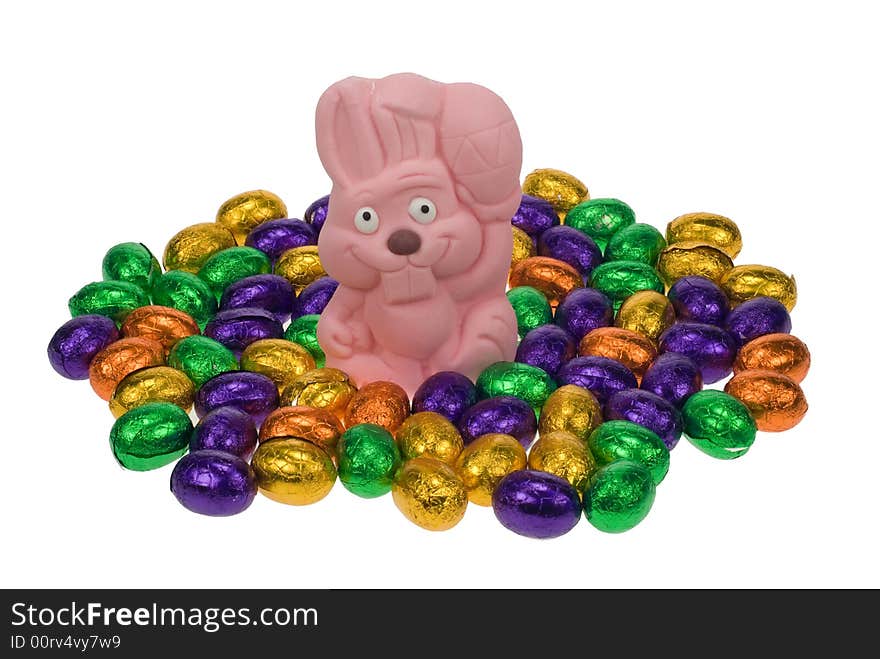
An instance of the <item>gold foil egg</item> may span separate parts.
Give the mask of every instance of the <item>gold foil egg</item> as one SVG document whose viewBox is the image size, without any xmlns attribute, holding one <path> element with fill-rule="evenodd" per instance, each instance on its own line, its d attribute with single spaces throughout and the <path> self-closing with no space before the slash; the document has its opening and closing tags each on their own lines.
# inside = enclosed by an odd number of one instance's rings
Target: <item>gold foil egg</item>
<svg viewBox="0 0 880 659">
<path fill-rule="evenodd" d="M 739 352 L 733 366 L 734 373 L 754 369 L 776 371 L 791 378 L 795 382 L 800 383 L 806 376 L 810 368 L 811 358 L 808 347 L 799 339 L 791 334 L 775 333 L 758 337 L 745 344 Z"/>
<path fill-rule="evenodd" d="M 252 459 L 252 463 L 259 491 L 272 500 L 289 505 L 308 505 L 323 499 L 331 490 L 336 480 L 337 473 L 333 462 L 327 452 L 318 446 L 306 440 L 295 438 L 277 438 L 259 444 Z"/>
<path fill-rule="evenodd" d="M 375 381 L 367 384 L 360 388 L 352 397 L 346 409 L 344 421 L 346 428 L 361 423 L 369 423 L 381 426 L 393 434 L 403 423 L 409 415 L 410 409 L 410 401 L 404 389 L 395 383 L 387 381 Z"/>
<path fill-rule="evenodd" d="M 693 241 L 682 241 L 668 246 L 661 251 L 657 265 L 657 271 L 667 286 L 671 286 L 676 280 L 684 276 L 699 275 L 718 283 L 726 273 L 734 266 L 730 257 L 722 251 L 709 244 Z"/>
<path fill-rule="evenodd" d="M 547 472 L 562 477 L 570 483 L 581 493 L 587 485 L 590 478 L 597 467 L 595 460 L 585 444 L 576 436 L 565 431 L 556 431 L 542 434 L 529 451 L 528 460 L 529 469 Z"/>
<path fill-rule="evenodd" d="M 171 238 L 165 249 L 163 257 L 163 264 L 166 270 L 182 270 L 196 275 L 206 261 L 214 254 L 222 250 L 236 245 L 235 238 L 229 230 L 215 223 L 200 223 L 184 228 Z"/>
<path fill-rule="evenodd" d="M 457 428 L 445 417 L 436 412 L 424 411 L 409 416 L 397 430 L 396 439 L 404 460 L 424 456 L 434 458 L 449 464 L 453 464 L 463 448 L 463 441 Z"/>
<path fill-rule="evenodd" d="M 490 433 L 477 438 L 462 450 L 455 462 L 455 468 L 464 485 L 469 501 L 481 506 L 491 506 L 494 489 L 503 477 L 512 472 L 524 469 L 527 463 L 526 451 L 516 439 L 509 435 L 497 433 Z"/>
<path fill-rule="evenodd" d="M 739 373 L 729 380 L 724 389 L 727 393 L 741 401 L 750 411 L 758 430 L 776 432 L 788 430 L 798 424 L 807 412 L 808 406 L 805 396 L 799 384 L 787 376 L 775 371 L 763 370 L 747 370 Z"/>
<path fill-rule="evenodd" d="M 652 290 L 645 290 L 637 292 L 624 300 L 619 310 L 614 324 L 620 328 L 636 332 L 656 342 L 661 334 L 675 322 L 675 313 L 673 305 L 664 294 Z"/>
<path fill-rule="evenodd" d="M 533 256 L 520 261 L 511 268 L 509 282 L 511 288 L 522 286 L 531 286 L 544 294 L 553 309 L 573 290 L 584 286 L 583 278 L 575 268 L 567 263 L 550 257 L 538 256 Z"/>
<path fill-rule="evenodd" d="M 586 443 L 590 435 L 602 422 L 602 412 L 601 407 L 594 395 L 589 390 L 569 383 L 558 388 L 548 397 L 542 409 L 538 424 L 539 432 L 542 436 L 555 431 L 566 431 Z"/>
<path fill-rule="evenodd" d="M 274 193 L 264 190 L 254 190 L 239 194 L 229 199 L 221 205 L 216 216 L 216 222 L 230 231 L 239 245 L 244 245 L 246 237 L 252 229 L 260 224 L 269 220 L 287 217 L 287 208 L 283 201 Z"/>
<path fill-rule="evenodd" d="M 282 386 L 280 392 L 280 402 L 281 406 L 302 405 L 327 410 L 341 419 L 352 397 L 357 390 L 353 383 L 349 379 L 348 375 L 338 369 L 327 367 L 319 369 L 312 370 L 288 380 Z"/>
<path fill-rule="evenodd" d="M 192 407 L 195 393 L 195 386 L 182 371 L 166 366 L 155 366 L 134 371 L 123 378 L 110 398 L 109 407 L 112 414 L 117 418 L 129 410 L 151 402 L 170 402 L 187 411 Z"/>
<path fill-rule="evenodd" d="M 420 457 L 408 461 L 397 470 L 392 487 L 392 497 L 395 504 L 405 517 L 422 528 L 433 531 L 448 530 L 457 524 L 463 517 L 466 511 L 468 499 L 464 484 L 451 466 L 439 460 L 426 457 Z"/>
<path fill-rule="evenodd" d="M 288 280 L 298 294 L 307 286 L 327 274 L 321 263 L 317 245 L 305 245 L 285 251 L 278 259 L 274 268 L 274 273 Z"/>
<path fill-rule="evenodd" d="M 667 226 L 666 233 L 667 243 L 671 244 L 688 241 L 694 241 L 712 245 L 723 252 L 732 259 L 736 258 L 742 248 L 742 237 L 738 226 L 728 218 L 717 214 L 702 212 L 695 212 L 680 216 L 671 221 Z"/>
<path fill-rule="evenodd" d="M 525 259 L 536 255 L 536 247 L 530 236 L 524 231 L 518 227 L 511 225 L 513 236 L 513 246 L 511 262 L 511 268 L 519 262 Z"/>
<path fill-rule="evenodd" d="M 181 339 L 185 337 L 200 334 L 200 329 L 196 321 L 188 314 L 180 310 L 169 307 L 157 305 L 150 305 L 135 309 L 127 315 L 121 326 L 121 333 L 127 337 L 143 337 L 160 343 L 163 347 L 166 357 L 173 346 Z"/>
<path fill-rule="evenodd" d="M 547 168 L 535 170 L 528 174 L 523 183 L 523 193 L 544 199 L 552 205 L 561 219 L 564 219 L 565 214 L 573 207 L 590 198 L 589 192 L 585 184 L 572 175 L 560 170 Z"/>
<path fill-rule="evenodd" d="M 775 268 L 768 266 L 750 264 L 737 266 L 726 272 L 719 282 L 722 289 L 733 306 L 753 298 L 762 296 L 771 297 L 782 303 L 788 311 L 792 310 L 797 300 L 797 289 L 794 277 L 790 276 Z"/>
<path fill-rule="evenodd" d="M 652 341 L 645 336 L 633 331 L 617 327 L 601 327 L 591 331 L 583 337 L 579 345 L 579 356 L 597 356 L 606 357 L 617 361 L 628 367 L 634 374 L 639 382 L 657 356 L 657 351 Z"/>
<path fill-rule="evenodd" d="M 112 343 L 95 355 L 89 366 L 89 377 L 92 388 L 102 399 L 109 401 L 118 384 L 130 373 L 143 368 L 165 365 L 165 351 L 161 344 L 151 339 L 140 337 L 123 338 Z"/>
<path fill-rule="evenodd" d="M 303 406 L 289 406 L 277 408 L 270 413 L 262 423 L 259 430 L 259 442 L 281 437 L 293 437 L 307 440 L 319 446 L 334 457 L 338 441 L 344 430 L 341 422 L 335 415 L 326 410 Z"/>
<path fill-rule="evenodd" d="M 314 369 L 316 365 L 313 356 L 303 347 L 296 343 L 283 339 L 273 339 L 269 338 L 256 341 L 248 345 L 242 353 L 240 361 L 241 369 L 266 375 L 281 389 L 284 382 Z"/>
</svg>

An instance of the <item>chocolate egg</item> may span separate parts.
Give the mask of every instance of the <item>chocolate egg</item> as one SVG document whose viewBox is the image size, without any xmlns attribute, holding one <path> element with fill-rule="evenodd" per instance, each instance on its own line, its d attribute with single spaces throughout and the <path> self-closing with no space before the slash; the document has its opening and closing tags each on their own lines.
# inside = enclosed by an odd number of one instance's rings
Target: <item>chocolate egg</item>
<svg viewBox="0 0 880 659">
<path fill-rule="evenodd" d="M 721 250 L 701 242 L 685 241 L 668 245 L 660 254 L 657 264 L 657 271 L 668 286 L 682 277 L 689 276 L 703 276 L 715 282 L 719 282 L 725 273 L 733 267 L 732 259 Z"/>
<path fill-rule="evenodd" d="M 338 287 L 338 283 L 335 279 L 328 277 L 322 277 L 304 287 L 296 299 L 292 316 L 294 318 L 304 315 L 322 314 L 324 310 Z"/>
<path fill-rule="evenodd" d="M 783 304 L 774 298 L 764 297 L 757 297 L 746 301 L 731 310 L 726 319 L 725 329 L 736 337 L 742 344 L 760 336 L 775 333 L 788 333 L 791 329 L 791 320 L 788 312 Z"/>
<path fill-rule="evenodd" d="M 237 246 L 225 249 L 212 255 L 204 264 L 198 273 L 198 277 L 206 281 L 218 300 L 219 301 L 226 288 L 233 283 L 250 276 L 269 273 L 273 269 L 267 256 L 259 250 L 244 246 Z"/>
<path fill-rule="evenodd" d="M 345 373 L 337 369 L 325 367 L 310 371 L 287 381 L 282 388 L 280 395 L 281 404 L 286 406 L 293 405 L 304 405 L 317 408 L 324 409 L 342 418 L 351 399 L 357 389 Z"/>
<path fill-rule="evenodd" d="M 464 484 L 451 466 L 439 460 L 426 457 L 420 457 L 405 462 L 401 468 L 397 470 L 392 487 L 392 497 L 396 506 L 407 519 L 424 529 L 432 531 L 448 530 L 457 524 L 463 517 L 466 511 L 468 499 Z"/>
<path fill-rule="evenodd" d="M 701 372 L 704 384 L 711 384 L 724 378 L 731 373 L 733 363 L 739 347 L 737 339 L 727 331 L 712 325 L 688 322 L 680 322 L 675 324 L 662 334 L 659 341 L 659 349 L 661 353 L 672 352 L 684 355 L 692 359 Z"/>
<path fill-rule="evenodd" d="M 119 332 L 114 321 L 104 315 L 89 314 L 81 315 L 66 322 L 54 333 L 47 347 L 47 355 L 52 368 L 63 377 L 74 380 L 81 380 L 89 377 L 91 361 L 103 350 L 119 339 Z"/>
<path fill-rule="evenodd" d="M 761 296 L 770 297 L 778 300 L 785 306 L 788 311 L 792 310 L 797 300 L 797 291 L 795 278 L 773 267 L 758 265 L 739 265 L 726 272 L 719 283 L 733 306 L 753 298 Z"/>
<path fill-rule="evenodd" d="M 517 263 L 525 259 L 536 255 L 536 247 L 532 238 L 524 231 L 516 226 L 512 226 L 513 245 L 511 257 L 511 268 Z"/>
<path fill-rule="evenodd" d="M 641 381 L 641 388 L 657 395 L 679 408 L 684 404 L 688 397 L 701 390 L 703 386 L 702 374 L 697 365 L 687 356 L 672 352 L 668 352 L 658 356 L 648 369 Z"/>
<path fill-rule="evenodd" d="M 320 233 L 326 218 L 329 206 L 330 195 L 326 195 L 311 203 L 304 212 L 303 217 L 306 222 L 312 225 L 316 232 Z"/>
<path fill-rule="evenodd" d="M 571 291 L 584 286 L 583 279 L 576 269 L 567 263 L 552 258 L 541 256 L 536 256 L 522 260 L 511 268 L 509 278 L 510 287 L 530 286 L 544 294 L 551 307 L 556 307 Z"/>
<path fill-rule="evenodd" d="M 535 241 L 547 229 L 560 224 L 560 217 L 551 203 L 542 197 L 523 194 L 519 207 L 511 220 L 513 227 L 521 230 Z"/>
<path fill-rule="evenodd" d="M 391 491 L 394 475 L 401 463 L 401 455 L 392 435 L 382 427 L 369 423 L 361 423 L 351 427 L 341 436 L 339 444 L 339 479 L 347 490 L 358 496 L 365 498 L 373 498 L 384 495 Z"/>
<path fill-rule="evenodd" d="M 412 412 L 432 411 L 441 414 L 452 422 L 457 423 L 465 411 L 476 403 L 476 389 L 474 383 L 464 375 L 453 371 L 442 371 L 429 376 L 416 391 L 413 396 L 412 405 Z"/>
<path fill-rule="evenodd" d="M 233 353 L 227 348 L 215 340 L 205 336 L 193 335 L 182 339 L 175 344 L 168 355 L 168 365 L 184 372 L 198 388 L 215 376 L 225 372 L 238 370 L 239 366 L 238 361 Z"/>
<path fill-rule="evenodd" d="M 249 232 L 260 224 L 269 220 L 287 217 L 287 209 L 283 201 L 274 193 L 264 190 L 254 190 L 241 193 L 225 201 L 217 211 L 216 222 L 230 231 L 239 245 L 243 245 Z"/>
<path fill-rule="evenodd" d="M 650 472 L 655 485 L 660 483 L 668 472 L 670 461 L 669 449 L 658 435 L 644 426 L 624 420 L 611 420 L 600 425 L 590 436 L 588 442 L 589 450 L 599 467 L 621 460 L 628 460 L 642 465 Z"/>
<path fill-rule="evenodd" d="M 284 334 L 284 338 L 299 344 L 306 348 L 314 358 L 318 368 L 324 368 L 326 361 L 326 356 L 317 339 L 317 326 L 320 316 L 315 314 L 309 314 L 292 320 Z"/>
<path fill-rule="evenodd" d="M 215 223 L 200 223 L 184 228 L 171 238 L 165 249 L 163 257 L 163 263 L 166 270 L 171 271 L 179 270 L 194 274 L 198 272 L 207 259 L 214 254 L 224 249 L 235 246 L 235 238 L 229 230 Z"/>
<path fill-rule="evenodd" d="M 405 391 L 395 383 L 387 381 L 377 381 L 366 384 L 353 395 L 346 408 L 344 419 L 345 426 L 349 427 L 359 424 L 373 424 L 379 426 L 392 433 L 396 431 L 409 415 L 410 411 L 409 399 Z"/>
<path fill-rule="evenodd" d="M 738 373 L 725 384 L 725 392 L 739 400 L 747 407 L 760 431 L 778 432 L 790 429 L 799 423 L 807 412 L 808 406 L 805 396 L 799 384 L 787 376 L 774 371 L 764 370 L 751 370 Z"/>
<path fill-rule="evenodd" d="M 315 245 L 317 241 L 317 230 L 310 224 L 298 219 L 285 219 L 268 220 L 251 230 L 245 241 L 245 245 L 257 249 L 266 254 L 273 263 L 287 250 L 307 245 Z"/>
<path fill-rule="evenodd" d="M 276 438 L 260 444 L 254 454 L 252 462 L 258 488 L 262 494 L 275 501 L 290 505 L 308 505 L 323 499 L 331 490 L 336 480 L 337 474 L 336 469 L 329 455 L 317 445 L 302 439 L 292 438 Z"/>
<path fill-rule="evenodd" d="M 598 530 L 609 533 L 620 533 L 631 529 L 643 520 L 649 513 L 655 499 L 656 487 L 649 471 L 638 463 L 625 460 L 619 460 L 598 469 L 591 478 L 590 484 L 583 497 L 584 513 L 589 522 Z"/>
<path fill-rule="evenodd" d="M 596 468 L 595 460 L 581 440 L 573 434 L 563 431 L 555 431 L 548 433 L 543 433 L 531 448 L 528 457 L 528 469 L 549 473 L 563 478 L 573 485 L 578 492 L 583 490 Z"/>
<path fill-rule="evenodd" d="M 118 323 L 122 322 L 129 313 L 135 309 L 149 304 L 149 297 L 139 286 L 125 281 L 102 281 L 89 283 L 83 287 L 68 300 L 68 307 L 72 317 L 87 315 L 100 315 L 109 317 Z"/>
<path fill-rule="evenodd" d="M 242 353 L 240 362 L 242 370 L 262 374 L 268 377 L 280 388 L 284 382 L 293 377 L 303 374 L 316 368 L 314 359 L 306 349 L 298 344 L 281 338 L 277 339 L 262 339 L 249 344 Z"/>
<path fill-rule="evenodd" d="M 396 433 L 396 439 L 404 460 L 420 457 L 430 457 L 452 465 L 463 448 L 463 440 L 457 428 L 446 418 L 436 412 L 419 412 L 407 418 L 400 426 Z"/>
<path fill-rule="evenodd" d="M 281 338 L 284 332 L 282 324 L 278 321 L 274 315 L 264 310 L 255 308 L 241 308 L 218 312 L 214 317 L 205 327 L 204 334 L 229 348 L 234 354 L 238 355 L 253 342 L 263 339 Z"/>
<path fill-rule="evenodd" d="M 170 307 L 158 305 L 149 305 L 133 310 L 125 319 L 119 329 L 125 337 L 140 337 L 150 339 L 162 345 L 166 355 L 176 343 L 183 338 L 200 334 L 200 329 L 195 320 L 187 313 Z"/>
<path fill-rule="evenodd" d="M 753 443 L 756 436 L 756 425 L 747 407 L 737 399 L 730 395 L 720 391 L 707 389 L 692 395 L 685 403 L 682 409 L 683 428 L 685 435 L 694 446 L 713 457 L 721 459 L 733 459 L 744 455 Z"/>
<path fill-rule="evenodd" d="M 469 445 L 481 436 L 488 434 L 503 434 L 512 436 L 526 448 L 533 442 L 537 431 L 537 422 L 535 410 L 524 400 L 511 396 L 500 396 L 483 400 L 470 407 L 461 415 L 457 425 L 465 445 Z"/>
<path fill-rule="evenodd" d="M 98 353 L 92 360 L 89 366 L 89 377 L 91 386 L 100 398 L 109 401 L 118 384 L 129 374 L 139 369 L 165 364 L 165 352 L 162 345 L 150 339 L 139 337 L 121 339 L 110 344 Z"/>
<path fill-rule="evenodd" d="M 507 296 L 514 310 L 517 319 L 518 331 L 520 338 L 533 329 L 552 321 L 553 313 L 545 295 L 538 290 L 530 286 L 522 286 L 509 289 Z"/>
<path fill-rule="evenodd" d="M 765 335 L 750 341 L 741 348 L 733 367 L 734 374 L 749 369 L 772 370 L 786 375 L 799 384 L 806 376 L 809 370 L 811 359 L 808 347 L 799 339 L 789 334 L 776 334 Z"/>
<path fill-rule="evenodd" d="M 632 209 L 625 203 L 617 199 L 605 198 L 603 199 L 592 199 L 580 203 L 567 213 L 565 219 L 565 224 L 585 233 L 593 239 L 598 247 L 604 252 L 609 240 L 619 231 L 635 222 L 635 215 Z"/>
<path fill-rule="evenodd" d="M 593 394 L 587 389 L 571 384 L 567 384 L 560 387 L 550 395 L 544 405 L 539 423 L 539 430 L 542 436 L 555 432 L 565 432 L 573 435 L 585 443 L 591 432 L 602 422 L 601 407 Z"/>
<path fill-rule="evenodd" d="M 539 235 L 537 247 L 537 253 L 542 256 L 550 257 L 569 264 L 577 270 L 583 278 L 588 278 L 590 274 L 602 261 L 602 252 L 591 237 L 578 230 L 568 226 L 556 226 L 548 229 Z"/>
<path fill-rule="evenodd" d="M 606 421 L 617 420 L 626 420 L 647 428 L 659 436 L 670 451 L 678 443 L 682 432 L 682 422 L 679 410 L 669 402 L 659 396 L 648 391 L 637 389 L 628 389 L 615 393 L 609 398 L 604 407 L 603 416 Z"/>
<path fill-rule="evenodd" d="M 172 307 L 188 314 L 203 328 L 217 311 L 217 299 L 207 283 L 193 274 L 180 270 L 170 270 L 161 276 L 152 292 L 153 302 L 158 305 Z"/>
<path fill-rule="evenodd" d="M 582 356 L 597 356 L 610 358 L 623 364 L 632 371 L 639 383 L 642 377 L 656 357 L 657 352 L 652 341 L 643 335 L 633 331 L 616 327 L 604 327 L 595 329 L 583 337 L 578 348 L 578 354 Z"/>
<path fill-rule="evenodd" d="M 729 305 L 727 297 L 718 285 L 709 279 L 701 276 L 687 276 L 679 279 L 671 286 L 668 292 L 668 297 L 677 315 L 678 320 L 694 322 L 721 326 L 727 316 Z"/>
<path fill-rule="evenodd" d="M 499 482 L 493 494 L 492 503 L 495 516 L 504 527 L 520 535 L 533 538 L 551 538 L 563 535 L 571 530 L 579 522 L 581 511 L 581 503 L 578 493 L 570 483 L 561 477 L 548 473 L 530 470 L 521 470 L 510 473 Z"/>
<path fill-rule="evenodd" d="M 138 370 L 128 374 L 119 383 L 109 401 L 110 412 L 117 418 L 131 409 L 153 402 L 170 402 L 187 411 L 192 407 L 195 393 L 194 385 L 182 371 L 166 366 L 155 366 Z"/>
<path fill-rule="evenodd" d="M 493 492 L 500 480 L 513 471 L 525 469 L 527 462 L 526 452 L 521 443 L 508 434 L 490 433 L 479 437 L 464 448 L 456 460 L 455 469 L 464 484 L 470 502 L 483 506 L 491 506 Z"/>
<path fill-rule="evenodd" d="M 594 329 L 613 324 L 614 313 L 611 301 L 604 293 L 592 288 L 585 288 L 572 291 L 556 309 L 554 323 L 564 329 L 578 342 L 588 333 Z"/>
<path fill-rule="evenodd" d="M 258 427 L 269 413 L 278 406 L 278 394 L 275 384 L 265 375 L 243 371 L 233 371 L 219 374 L 202 385 L 195 398 L 195 410 L 200 419 L 217 408 L 230 406 L 249 414 Z"/>
<path fill-rule="evenodd" d="M 317 246 L 308 245 L 287 250 L 277 260 L 274 267 L 274 273 L 283 277 L 289 281 L 297 293 L 316 280 L 327 275 L 319 258 Z"/>
<path fill-rule="evenodd" d="M 259 441 L 261 442 L 280 437 L 294 437 L 307 440 L 321 447 L 333 458 L 336 454 L 336 449 L 338 441 L 344 430 L 341 422 L 337 416 L 327 410 L 303 406 L 284 406 L 272 411 L 261 424 L 259 430 Z"/>
<path fill-rule="evenodd" d="M 125 468 L 138 471 L 145 471 L 161 467 L 171 463 L 186 452 L 193 427 L 187 412 L 176 405 L 168 402 L 150 402 L 128 411 L 120 416 L 113 425 L 110 435 L 110 444 L 117 461 Z"/>
<path fill-rule="evenodd" d="M 711 245 L 720 250 L 732 259 L 738 255 L 742 247 L 742 238 L 738 226 L 729 218 L 715 214 L 703 212 L 696 212 L 680 216 L 670 222 L 666 228 L 667 239 L 670 244 L 688 241 L 698 241 Z"/>
<path fill-rule="evenodd" d="M 636 378 L 629 368 L 617 361 L 606 357 L 597 356 L 575 357 L 562 367 L 557 374 L 558 385 L 575 385 L 589 390 L 600 404 L 604 404 L 613 393 L 638 386 Z"/>
<path fill-rule="evenodd" d="M 560 170 L 546 168 L 534 170 L 526 176 L 522 187 L 525 195 L 539 198 L 548 202 L 560 218 L 564 217 L 569 210 L 583 201 L 589 199 L 589 193 L 585 184 L 572 175 Z"/>
<path fill-rule="evenodd" d="M 160 264 L 153 254 L 142 243 L 127 242 L 118 244 L 110 248 L 105 255 L 102 262 L 102 275 L 104 280 L 114 280 L 130 282 L 149 292 L 162 272 Z"/>
<path fill-rule="evenodd" d="M 190 437 L 189 446 L 189 451 L 214 450 L 229 453 L 245 459 L 250 458 L 257 444 L 257 429 L 252 417 L 246 412 L 231 405 L 214 409 L 203 416 L 194 429 Z"/>
<path fill-rule="evenodd" d="M 655 265 L 661 252 L 666 246 L 666 241 L 658 230 L 651 225 L 640 223 L 636 223 L 622 228 L 611 237 L 605 250 L 605 259 L 610 261 L 614 260 L 637 261 L 653 266 Z"/>
<path fill-rule="evenodd" d="M 250 506 L 257 492 L 255 477 L 253 470 L 247 462 L 240 457 L 216 450 L 199 450 L 185 456 L 176 464 L 171 476 L 171 491 L 180 503 L 189 510 L 196 513 L 211 516 L 231 516 L 242 512 Z"/>
<path fill-rule="evenodd" d="M 502 361 L 490 365 L 480 373 L 476 382 L 477 395 L 479 399 L 489 398 L 499 396 L 512 396 L 520 398 L 530 404 L 538 415 L 545 400 L 557 386 L 552 377 L 541 369 L 530 365 L 516 362 L 506 362 Z"/>
<path fill-rule="evenodd" d="M 279 322 L 284 323 L 290 318 L 295 306 L 295 293 L 293 288 L 287 280 L 277 275 L 267 274 L 260 274 L 247 277 L 234 282 L 227 286 L 220 299 L 219 309 L 224 310 L 243 308 L 260 308 L 272 314 Z"/>
<path fill-rule="evenodd" d="M 641 290 L 653 290 L 661 293 L 665 291 L 665 287 L 660 278 L 651 266 L 645 263 L 633 261 L 610 261 L 601 265 L 594 270 L 590 278 L 590 286 L 604 293 L 611 300 L 615 313 L 627 298 Z"/>
<path fill-rule="evenodd" d="M 656 342 L 661 334 L 675 322 L 675 310 L 668 298 L 659 292 L 651 290 L 637 292 L 624 300 L 620 307 L 615 320 L 615 325 L 620 328 L 640 333 L 652 341 Z"/>
<path fill-rule="evenodd" d="M 517 362 L 531 365 L 541 369 L 553 376 L 563 364 L 575 356 L 576 348 L 574 338 L 567 332 L 558 326 L 551 324 L 547 324 L 534 329 L 527 333 L 523 338 L 518 347 L 515 358 Z"/>
</svg>

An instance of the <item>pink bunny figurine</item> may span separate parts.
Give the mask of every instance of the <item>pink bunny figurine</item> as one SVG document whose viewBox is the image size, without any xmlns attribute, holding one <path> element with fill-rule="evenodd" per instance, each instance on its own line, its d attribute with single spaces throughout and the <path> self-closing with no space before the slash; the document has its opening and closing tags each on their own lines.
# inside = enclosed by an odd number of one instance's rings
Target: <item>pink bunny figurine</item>
<svg viewBox="0 0 880 659">
<path fill-rule="evenodd" d="M 521 201 L 520 175 L 522 148 L 518 127 L 507 105 L 489 89 L 470 83 L 443 84 L 412 74 L 399 74 L 376 80 L 353 77 L 337 82 L 323 93 L 316 110 L 317 147 L 321 160 L 333 183 L 327 218 L 319 239 L 319 253 L 326 271 L 341 283 L 318 322 L 317 334 L 330 366 L 346 371 L 358 386 L 374 380 L 394 380 L 412 394 L 427 376 L 442 370 L 457 370 L 473 379 L 490 363 L 514 358 L 517 337 L 516 318 L 505 294 L 512 248 L 510 220 Z"/>
</svg>

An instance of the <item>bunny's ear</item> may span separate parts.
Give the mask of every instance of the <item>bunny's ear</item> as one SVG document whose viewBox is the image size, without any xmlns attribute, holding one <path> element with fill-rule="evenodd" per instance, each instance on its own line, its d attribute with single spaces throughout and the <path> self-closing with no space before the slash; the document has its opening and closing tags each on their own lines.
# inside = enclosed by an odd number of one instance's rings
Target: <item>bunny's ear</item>
<svg viewBox="0 0 880 659">
<path fill-rule="evenodd" d="M 334 182 L 346 186 L 377 174 L 384 168 L 384 154 L 370 115 L 370 101 L 374 82 L 364 78 L 351 77 L 334 84 L 323 93 L 316 107 L 316 139 L 318 152 L 324 167 Z"/>
</svg>

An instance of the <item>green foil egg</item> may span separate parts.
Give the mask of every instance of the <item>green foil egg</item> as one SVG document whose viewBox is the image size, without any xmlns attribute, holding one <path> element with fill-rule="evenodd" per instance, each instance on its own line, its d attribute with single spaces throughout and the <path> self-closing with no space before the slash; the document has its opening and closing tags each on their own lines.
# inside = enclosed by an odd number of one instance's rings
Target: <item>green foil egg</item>
<svg viewBox="0 0 880 659">
<path fill-rule="evenodd" d="M 171 307 L 188 313 L 198 324 L 202 330 L 217 311 L 217 298 L 207 283 L 192 273 L 180 270 L 169 270 L 160 277 L 153 289 L 153 304 Z"/>
<path fill-rule="evenodd" d="M 116 458 L 124 468 L 139 471 L 145 471 L 158 468 L 173 462 L 187 451 L 193 426 L 188 413 L 172 403 L 166 402 L 152 402 L 135 408 L 120 416 L 113 425 L 110 435 L 111 447 Z"/>
<path fill-rule="evenodd" d="M 612 236 L 605 250 L 605 258 L 609 261 L 638 261 L 654 266 L 658 259 L 661 252 L 666 246 L 666 241 L 662 233 L 651 225 L 640 223 L 636 223 L 625 227 Z"/>
<path fill-rule="evenodd" d="M 245 246 L 238 246 L 222 250 L 209 257 L 197 274 L 200 278 L 207 282 L 218 300 L 227 286 L 234 282 L 249 276 L 270 273 L 272 269 L 271 262 L 266 254 L 254 248 Z"/>
<path fill-rule="evenodd" d="M 130 282 L 113 280 L 89 283 L 76 292 L 68 301 L 69 311 L 73 317 L 89 314 L 95 314 L 110 317 L 119 324 L 132 310 L 150 304 L 150 300 L 146 292 L 138 286 Z"/>
<path fill-rule="evenodd" d="M 284 334 L 284 338 L 288 340 L 299 344 L 307 349 L 314 359 L 317 368 L 323 368 L 326 363 L 326 356 L 317 339 L 317 326 L 320 316 L 316 314 L 307 314 L 294 319 L 287 328 Z"/>
<path fill-rule="evenodd" d="M 654 269 L 649 264 L 642 262 L 621 260 L 623 261 L 610 261 L 602 264 L 593 271 L 590 278 L 590 286 L 599 290 L 611 299 L 615 312 L 619 309 L 621 304 L 631 295 L 641 290 L 653 290 L 661 293 L 665 292 L 664 283 Z"/>
<path fill-rule="evenodd" d="M 228 348 L 211 338 L 200 335 L 186 336 L 174 344 L 168 356 L 167 365 L 184 372 L 198 389 L 208 380 L 221 373 L 239 369 L 239 364 L 234 354 Z"/>
<path fill-rule="evenodd" d="M 542 369 L 524 363 L 500 361 L 490 365 L 479 375 L 476 384 L 478 398 L 482 399 L 500 396 L 511 396 L 519 398 L 530 404 L 535 410 L 536 415 L 540 415 L 541 408 L 548 397 L 557 387 L 555 381 Z"/>
<path fill-rule="evenodd" d="M 565 217 L 565 224 L 579 230 L 593 238 L 603 253 L 609 241 L 617 232 L 635 222 L 635 212 L 625 203 L 617 199 L 605 198 L 599 198 L 582 202 L 570 210 Z"/>
<path fill-rule="evenodd" d="M 756 425 L 748 409 L 742 402 L 730 395 L 720 391 L 707 389 L 696 393 L 689 397 L 682 409 L 683 430 L 689 441 L 695 446 L 712 457 L 723 459 L 732 459 L 740 457 L 746 453 L 756 438 Z"/>
<path fill-rule="evenodd" d="M 670 461 L 669 451 L 659 436 L 647 428 L 625 420 L 612 420 L 603 423 L 592 432 L 588 440 L 588 446 L 598 465 L 603 466 L 619 460 L 628 460 L 640 464 L 649 470 L 655 485 L 660 483 L 668 472 Z"/>
<path fill-rule="evenodd" d="M 620 533 L 631 529 L 643 520 L 650 511 L 655 498 L 656 486 L 649 470 L 636 462 L 625 460 L 618 460 L 603 467 L 595 472 L 583 494 L 584 513 L 589 522 L 598 530 L 609 533 Z"/>
<path fill-rule="evenodd" d="M 391 491 L 394 475 L 402 460 L 400 452 L 393 436 L 381 426 L 369 423 L 353 425 L 345 431 L 339 440 L 337 447 L 339 459 L 338 466 L 338 476 L 344 487 L 355 495 L 365 498 L 375 498 L 386 494 Z"/>
<path fill-rule="evenodd" d="M 126 281 L 135 284 L 148 293 L 153 287 L 162 273 L 161 266 L 155 256 L 142 243 L 127 242 L 118 244 L 110 248 L 105 255 L 102 262 L 102 274 L 104 280 Z"/>
<path fill-rule="evenodd" d="M 545 295 L 531 286 L 520 286 L 511 289 L 507 292 L 507 296 L 514 310 L 516 316 L 519 336 L 522 337 L 533 329 L 552 322 L 552 311 L 549 303 Z"/>
</svg>

